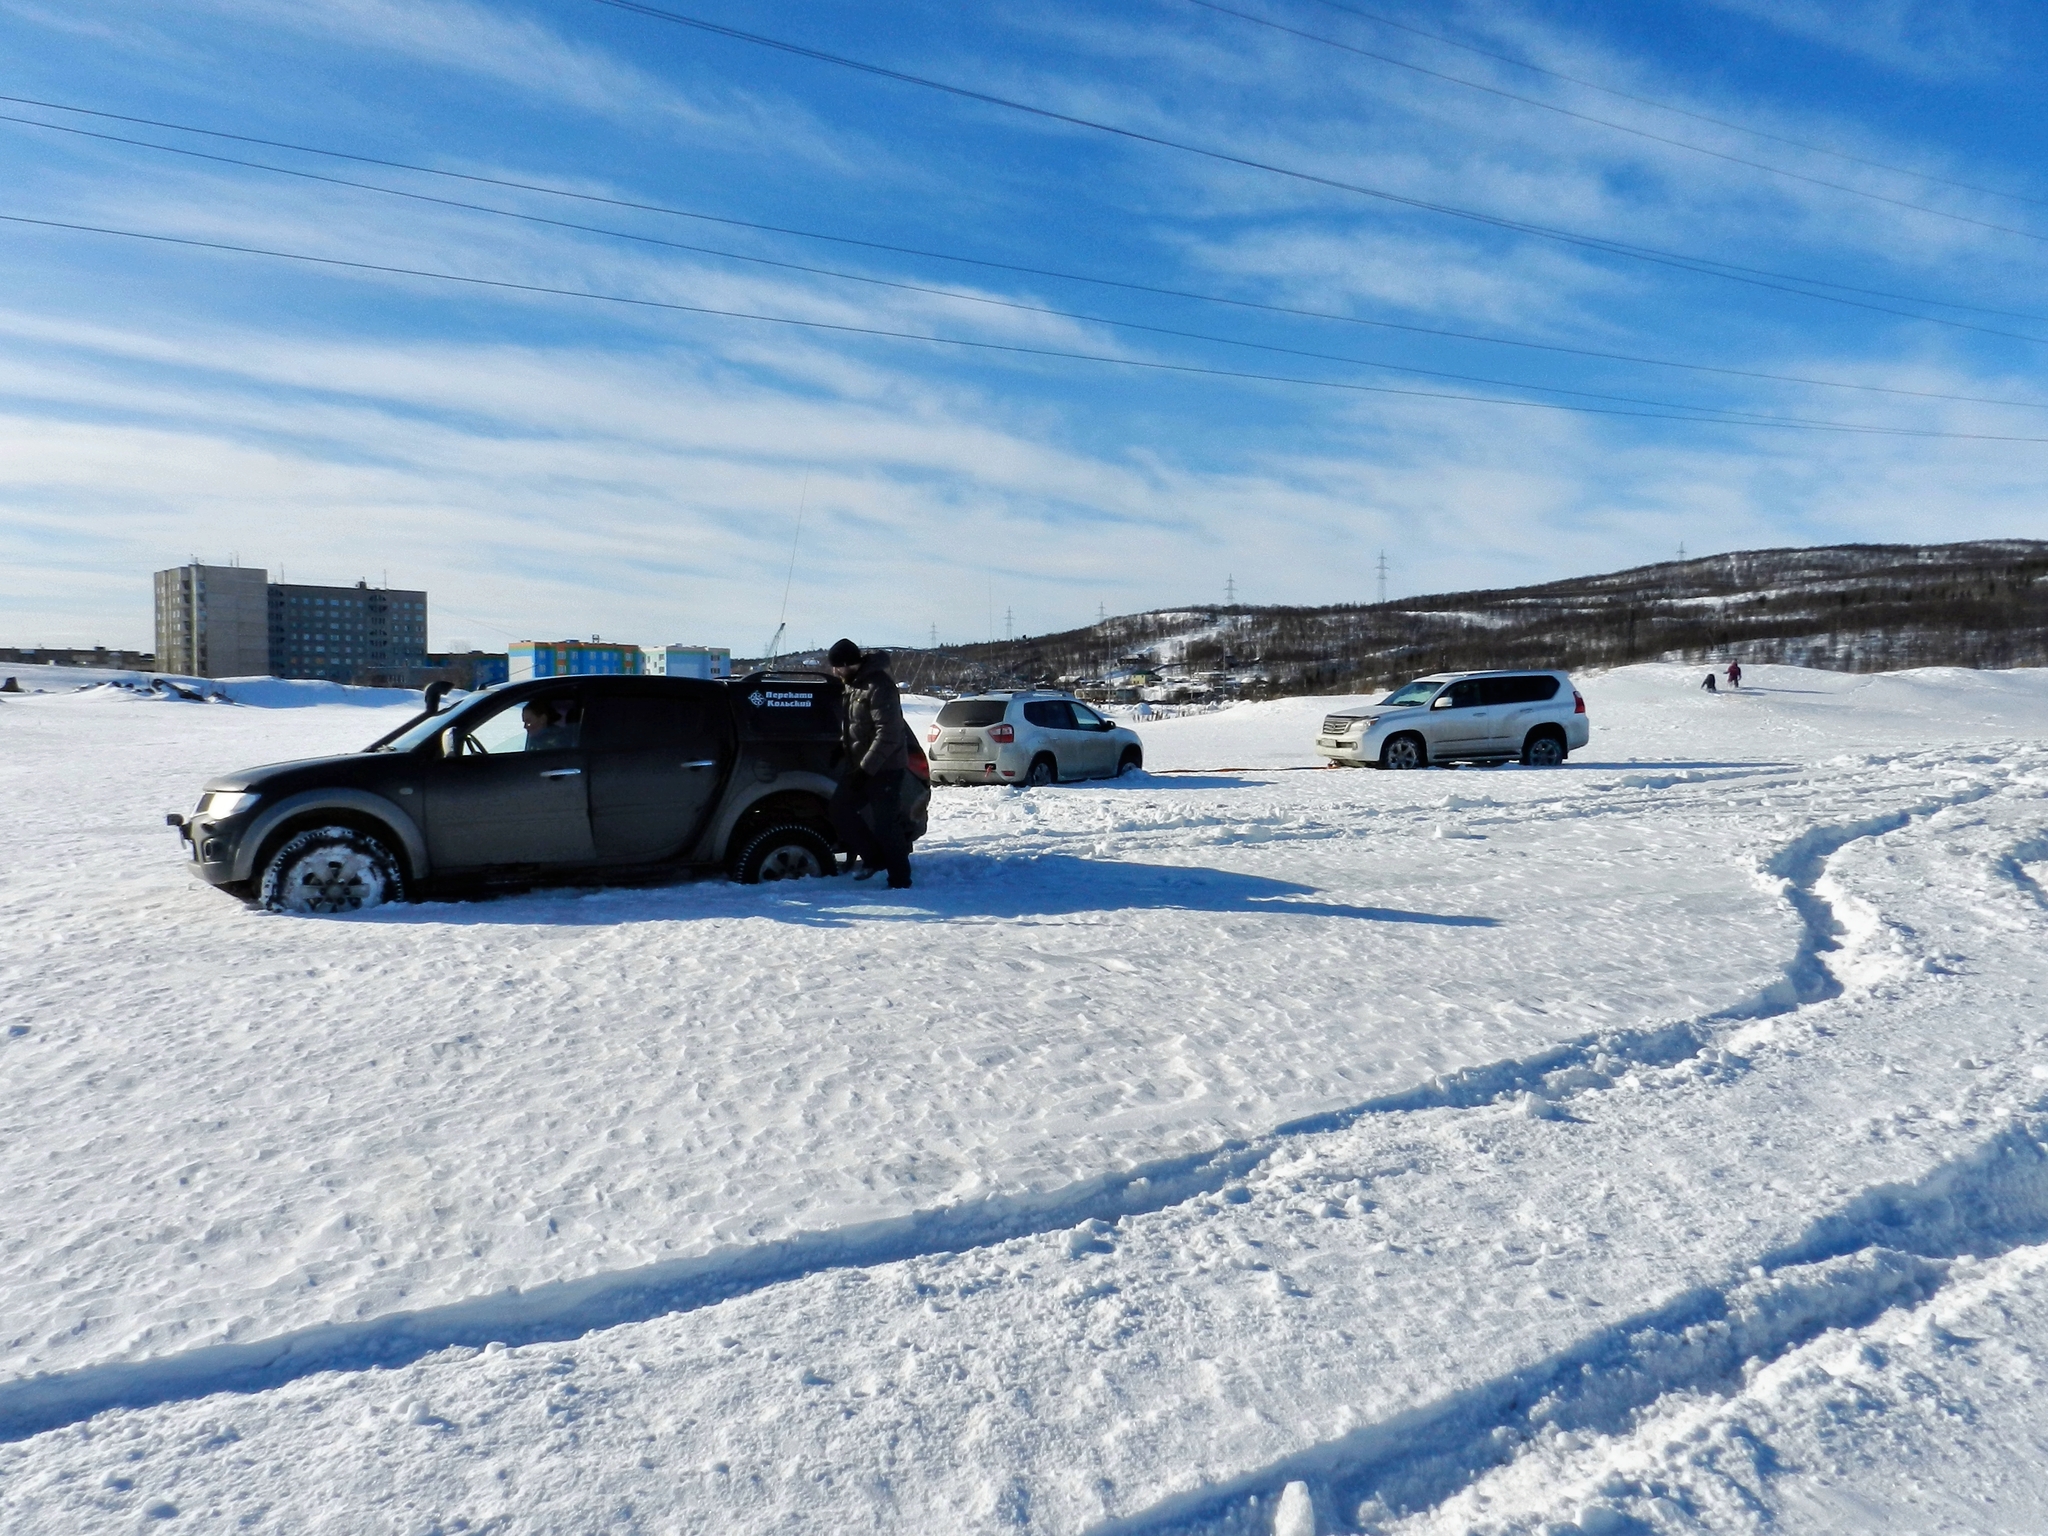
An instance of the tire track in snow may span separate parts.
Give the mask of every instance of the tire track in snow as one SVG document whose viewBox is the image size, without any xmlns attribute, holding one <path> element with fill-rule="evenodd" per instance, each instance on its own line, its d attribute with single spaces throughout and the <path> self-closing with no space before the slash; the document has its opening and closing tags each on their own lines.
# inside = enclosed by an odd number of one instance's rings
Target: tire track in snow
<svg viewBox="0 0 2048 1536">
<path fill-rule="evenodd" d="M 1168 1501 L 1141 1515 L 1096 1526 L 1090 1536 L 1267 1536 L 1284 1486 L 1296 1480 L 1308 1484 L 1322 1530 L 1364 1531 L 1437 1507 L 1546 1431 L 1619 1434 L 1649 1405 L 1676 1392 L 1732 1392 L 1747 1372 L 1831 1330 L 1866 1327 L 1890 1308 L 1923 1304 L 1953 1280 L 1959 1259 L 1983 1260 L 2048 1239 L 2048 1103 L 2037 1103 L 2005 1129 L 1915 1183 L 1867 1189 L 1787 1246 L 1764 1256 L 1746 1276 L 1688 1292 L 1657 1308 L 1629 1317 L 1552 1356 L 1414 1412 L 1383 1421 L 1234 1481 Z"/>
<path fill-rule="evenodd" d="M 262 1340 L 203 1346 L 143 1361 L 111 1362 L 0 1383 L 0 1440 L 20 1440 L 118 1408 L 140 1408 L 227 1392 L 254 1394 L 316 1373 L 401 1366 L 448 1348 L 545 1343 L 703 1307 L 827 1270 L 866 1268 L 1155 1212 L 1219 1190 L 1253 1170 L 1289 1139 L 1343 1129 L 1369 1116 L 1496 1104 L 1519 1096 L 1539 1116 L 1564 1095 L 1605 1090 L 1629 1070 L 1700 1061 L 1705 1072 L 1739 1073 L 1746 1063 L 1714 1045 L 1727 1026 L 1786 1014 L 1842 991 L 1820 957 L 1839 946 L 1840 928 L 1816 885 L 1831 855 L 1854 841 L 1893 832 L 1927 816 L 1998 793 L 2001 784 L 1993 779 L 1875 816 L 1807 830 L 1765 863 L 1801 919 L 1802 939 L 1781 980 L 1747 1003 L 1660 1028 L 1595 1032 L 1532 1055 L 1471 1068 L 1401 1091 L 1281 1124 L 1270 1133 L 1030 1196 L 1004 1196 L 645 1266 L 346 1323 L 323 1324 Z"/>
<path fill-rule="evenodd" d="M 2021 1107 L 2000 1131 L 1912 1183 L 1867 1187 L 1793 1241 L 1760 1256 L 1744 1275 L 1694 1290 L 1622 1321 L 1552 1356 L 1439 1402 L 1371 1425 L 1250 1474 L 1163 1502 L 1142 1514 L 1090 1528 L 1092 1536 L 1267 1536 L 1286 1485 L 1301 1481 L 1311 1489 L 1319 1531 L 1369 1532 L 1427 1514 L 1513 1459 L 1542 1432 L 1621 1435 L 1658 1402 L 1680 1393 L 1730 1394 L 1752 1371 L 1830 1331 L 1866 1328 L 1888 1310 L 1927 1304 L 1960 1276 L 1959 1266 L 2048 1242 L 2048 1098 Z M 1799 1000 L 1747 1016 L 1761 1018 L 1795 1011 L 1844 993 L 1822 956 L 1840 948 L 1841 929 L 1819 889 L 1829 859 L 1848 845 L 2022 785 L 1993 785 L 1843 825 L 1809 829 L 1767 861 L 1764 872 L 1783 879 L 1808 936 L 1787 974 Z M 1989 861 L 2023 899 L 2048 908 L 2025 865 L 2048 857 L 2048 834 L 2036 834 Z"/>
</svg>

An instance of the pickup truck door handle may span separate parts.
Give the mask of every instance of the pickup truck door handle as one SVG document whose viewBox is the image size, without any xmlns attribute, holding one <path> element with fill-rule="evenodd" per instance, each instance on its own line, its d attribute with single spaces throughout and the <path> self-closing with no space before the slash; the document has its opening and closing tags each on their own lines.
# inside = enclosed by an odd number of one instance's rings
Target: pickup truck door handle
<svg viewBox="0 0 2048 1536">
<path fill-rule="evenodd" d="M 684 761 L 680 766 L 686 769 L 712 768 L 718 766 L 718 760 L 714 759 Z"/>
<path fill-rule="evenodd" d="M 543 771 L 539 776 L 545 779 L 552 779 L 579 776 L 582 772 L 581 768 L 560 768 Z"/>
</svg>

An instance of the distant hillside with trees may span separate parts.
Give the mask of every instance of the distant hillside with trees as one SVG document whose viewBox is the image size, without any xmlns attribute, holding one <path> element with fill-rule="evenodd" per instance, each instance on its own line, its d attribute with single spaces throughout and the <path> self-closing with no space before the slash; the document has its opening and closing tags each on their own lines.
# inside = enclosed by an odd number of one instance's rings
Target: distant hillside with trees
<svg viewBox="0 0 2048 1536">
<path fill-rule="evenodd" d="M 1985 541 L 1942 545 L 1860 545 L 1745 551 L 1512 589 L 1456 592 L 1375 604 L 1299 607 L 1216 606 L 1132 614 L 1071 631 L 994 643 L 898 651 L 896 676 L 923 689 L 963 691 L 1044 681 L 1081 685 L 1136 671 L 1202 692 L 1259 696 L 1366 691 L 1433 671 L 1499 667 L 1601 668 L 1645 660 L 1779 662 L 1851 672 L 1930 666 L 1989 668 L 2048 665 L 2048 542 Z"/>
</svg>

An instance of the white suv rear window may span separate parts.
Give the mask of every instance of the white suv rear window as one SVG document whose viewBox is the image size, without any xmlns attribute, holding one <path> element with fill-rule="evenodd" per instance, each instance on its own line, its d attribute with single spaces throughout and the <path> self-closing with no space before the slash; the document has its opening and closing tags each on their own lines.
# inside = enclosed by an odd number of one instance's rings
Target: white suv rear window
<svg viewBox="0 0 2048 1536">
<path fill-rule="evenodd" d="M 1007 700 L 956 700 L 943 705 L 937 717 L 937 724 L 942 727 L 960 727 L 975 728 L 988 726 L 1001 722 L 1007 710 Z"/>
<path fill-rule="evenodd" d="M 1545 675 L 1506 677 L 1480 679 L 1483 702 L 1488 705 L 1502 705 L 1548 701 L 1556 696 L 1560 686 L 1558 679 Z"/>
</svg>

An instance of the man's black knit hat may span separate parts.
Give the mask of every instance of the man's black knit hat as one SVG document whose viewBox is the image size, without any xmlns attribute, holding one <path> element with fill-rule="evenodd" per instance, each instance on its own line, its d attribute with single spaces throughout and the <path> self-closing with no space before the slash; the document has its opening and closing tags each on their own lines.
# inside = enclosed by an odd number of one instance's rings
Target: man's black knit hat
<svg viewBox="0 0 2048 1536">
<path fill-rule="evenodd" d="M 849 638 L 841 638 L 832 645 L 828 654 L 828 665 L 838 667 L 854 665 L 860 661 L 862 653 L 860 647 Z"/>
</svg>

